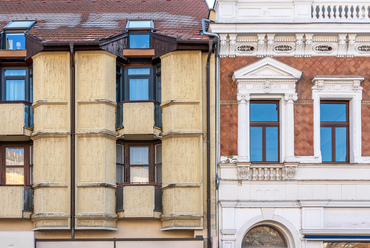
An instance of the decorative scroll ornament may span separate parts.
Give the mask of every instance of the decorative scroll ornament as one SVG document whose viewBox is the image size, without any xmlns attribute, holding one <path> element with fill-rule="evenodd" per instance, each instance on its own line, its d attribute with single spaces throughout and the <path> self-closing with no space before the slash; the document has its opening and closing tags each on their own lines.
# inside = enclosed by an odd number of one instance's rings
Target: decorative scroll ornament
<svg viewBox="0 0 370 248">
<path fill-rule="evenodd" d="M 370 53 L 370 44 L 364 44 L 356 46 L 355 50 L 360 53 Z"/>
<path fill-rule="evenodd" d="M 287 179 L 291 179 L 294 178 L 294 177 L 296 173 L 296 166 L 286 166 L 285 169 L 286 169 L 286 173 Z"/>
<path fill-rule="evenodd" d="M 318 82 L 317 80 L 315 84 L 312 88 L 312 90 L 322 90 L 324 85 L 324 81 L 320 80 Z"/>
<path fill-rule="evenodd" d="M 246 103 L 250 98 L 250 96 L 246 94 L 239 94 L 238 92 L 237 97 L 238 104 L 239 103 Z"/>
<path fill-rule="evenodd" d="M 249 171 L 249 166 L 238 166 L 238 177 L 242 179 L 248 179 Z"/>
<path fill-rule="evenodd" d="M 251 53 L 256 51 L 258 49 L 254 46 L 250 45 L 240 45 L 238 46 L 237 46 L 236 50 L 240 53 Z"/>
<path fill-rule="evenodd" d="M 319 53 L 331 53 L 335 50 L 333 46 L 332 45 L 320 44 L 315 46 L 314 45 L 313 50 Z"/>
<path fill-rule="evenodd" d="M 264 92 L 268 93 L 272 91 L 271 90 L 272 85 L 270 81 L 265 81 L 263 88 Z"/>
<path fill-rule="evenodd" d="M 280 45 L 275 45 L 273 49 L 275 52 L 282 53 L 287 53 L 292 52 L 294 51 L 294 47 L 292 45 L 286 44 L 282 44 Z"/>
<path fill-rule="evenodd" d="M 356 80 L 355 82 L 354 80 L 353 87 L 353 91 L 358 91 L 363 89 L 363 87 L 361 87 L 360 83 L 362 83 L 358 80 Z"/>
</svg>

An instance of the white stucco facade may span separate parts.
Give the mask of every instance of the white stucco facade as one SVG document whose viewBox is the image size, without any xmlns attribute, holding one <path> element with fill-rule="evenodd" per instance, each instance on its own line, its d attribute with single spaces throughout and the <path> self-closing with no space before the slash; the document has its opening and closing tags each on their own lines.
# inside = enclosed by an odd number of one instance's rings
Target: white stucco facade
<svg viewBox="0 0 370 248">
<path fill-rule="evenodd" d="M 370 242 L 370 157 L 362 155 L 362 103 L 364 75 L 316 75 L 310 79 L 312 83 L 311 89 L 313 112 L 313 156 L 296 156 L 294 148 L 294 102 L 301 99 L 295 87 L 305 72 L 274 59 L 273 57 L 299 57 L 329 56 L 334 60 L 339 58 L 366 57 L 370 55 L 370 1 L 349 1 L 265 0 L 218 0 L 215 5 L 216 22 L 210 25 L 211 31 L 220 34 L 220 57 L 236 58 L 241 57 L 257 57 L 261 59 L 233 71 L 232 81 L 237 85 L 237 96 L 234 103 L 238 105 L 238 117 L 237 154 L 221 157 L 218 167 L 219 185 L 218 196 L 219 216 L 219 245 L 223 248 L 242 248 L 243 238 L 254 226 L 267 225 L 275 228 L 284 236 L 288 248 L 325 248 L 325 242 Z M 250 100 L 275 100 L 279 102 L 279 163 L 258 163 L 250 161 L 250 121 L 249 104 Z M 349 109 L 349 159 L 348 163 L 323 163 L 320 148 L 320 102 L 324 100 L 348 101 Z M 348 7 L 351 15 L 341 14 L 341 11 L 348 12 Z"/>
</svg>

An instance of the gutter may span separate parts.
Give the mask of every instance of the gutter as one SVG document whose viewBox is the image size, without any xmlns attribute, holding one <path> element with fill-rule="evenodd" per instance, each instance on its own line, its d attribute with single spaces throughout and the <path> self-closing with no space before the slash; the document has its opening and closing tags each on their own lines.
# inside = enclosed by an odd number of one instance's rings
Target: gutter
<svg viewBox="0 0 370 248">
<path fill-rule="evenodd" d="M 209 36 L 216 37 L 217 40 L 215 54 L 216 63 L 215 72 L 215 84 L 216 82 L 215 89 L 215 123 L 216 133 L 215 150 L 216 154 L 215 163 L 216 178 L 215 205 L 216 229 L 217 243 L 219 240 L 219 220 L 217 216 L 218 211 L 218 180 L 219 182 L 218 175 L 218 166 L 220 155 L 220 150 L 219 146 L 220 140 L 220 134 L 219 136 L 220 131 L 219 114 L 220 116 L 219 103 L 219 73 L 219 35 L 215 33 L 207 32 L 205 26 L 206 22 L 211 23 L 212 21 L 208 19 L 202 19 L 202 33 Z M 207 80 L 209 80 L 209 61 L 207 57 Z M 207 212 L 210 218 L 210 205 L 208 210 L 207 208 Z M 209 233 L 209 240 L 210 238 L 210 222 L 208 227 Z M 210 188 L 207 188 L 207 193 L 210 192 Z M 209 111 L 207 108 L 207 118 Z M 206 181 L 210 184 L 210 180 L 210 179 Z M 218 243 L 218 247 L 221 247 L 219 243 Z M 208 248 L 212 248 L 209 245 Z M 210 173 L 209 168 L 208 171 Z M 206 82 L 209 83 L 209 81 Z M 209 204 L 211 203 L 206 203 Z"/>
<path fill-rule="evenodd" d="M 71 239 L 75 239 L 75 66 L 74 55 L 75 51 L 74 42 L 70 42 L 69 44 L 70 50 L 70 59 L 71 81 L 71 91 L 70 89 L 71 95 L 70 97 L 71 101 L 71 114 L 70 118 L 71 122 L 71 197 Z"/>
</svg>

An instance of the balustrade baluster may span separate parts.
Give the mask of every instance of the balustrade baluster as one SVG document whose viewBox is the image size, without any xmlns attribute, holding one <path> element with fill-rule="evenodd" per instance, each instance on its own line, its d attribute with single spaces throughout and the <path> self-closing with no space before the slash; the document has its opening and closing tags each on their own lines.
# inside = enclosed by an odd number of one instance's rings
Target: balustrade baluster
<svg viewBox="0 0 370 248">
<path fill-rule="evenodd" d="M 323 19 L 323 9 L 324 5 L 319 5 L 319 19 Z"/>
<path fill-rule="evenodd" d="M 263 180 L 262 169 L 263 168 L 258 168 L 258 180 Z"/>
<path fill-rule="evenodd" d="M 274 168 L 270 168 L 270 180 L 274 180 Z"/>
<path fill-rule="evenodd" d="M 252 180 L 256 180 L 257 179 L 256 168 L 253 168 L 253 173 Z"/>
<path fill-rule="evenodd" d="M 334 5 L 330 5 L 330 9 L 329 16 L 330 19 L 334 19 Z"/>
<path fill-rule="evenodd" d="M 280 169 L 278 168 L 276 168 L 276 180 L 280 180 L 280 173 L 279 175 Z"/>
<path fill-rule="evenodd" d="M 324 18 L 325 19 L 329 19 L 329 6 L 331 5 L 323 5 L 324 9 L 323 19 Z"/>
<path fill-rule="evenodd" d="M 268 168 L 264 168 L 264 173 L 265 171 L 264 176 L 264 180 L 268 180 Z"/>
<path fill-rule="evenodd" d="M 343 19 L 344 13 L 344 5 L 340 5 L 340 10 L 339 8 L 340 14 L 339 15 L 339 19 Z"/>
</svg>

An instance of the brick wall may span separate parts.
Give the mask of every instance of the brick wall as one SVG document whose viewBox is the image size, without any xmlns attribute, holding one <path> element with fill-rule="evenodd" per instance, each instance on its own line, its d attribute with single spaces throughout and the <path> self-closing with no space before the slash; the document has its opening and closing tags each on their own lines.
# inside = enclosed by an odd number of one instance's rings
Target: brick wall
<svg viewBox="0 0 370 248">
<path fill-rule="evenodd" d="M 363 88 L 362 123 L 362 156 L 370 156 L 370 102 L 365 104 L 365 101 L 370 101 L 370 57 L 341 58 L 333 57 L 318 57 L 306 58 L 284 57 L 274 57 L 274 58 L 303 72 L 301 78 L 296 85 L 298 96 L 298 100 L 295 104 L 294 111 L 295 109 L 295 156 L 313 156 L 313 111 L 311 89 L 313 85 L 312 80 L 316 75 L 359 75 L 365 77 L 365 81 L 361 84 Z M 226 156 L 237 155 L 237 108 L 236 97 L 237 89 L 236 85 L 232 80 L 232 75 L 234 71 L 260 60 L 255 57 L 236 57 L 234 58 L 224 58 L 220 60 L 220 95 L 221 105 L 220 112 L 221 123 L 220 127 L 221 149 L 221 155 Z"/>
</svg>

